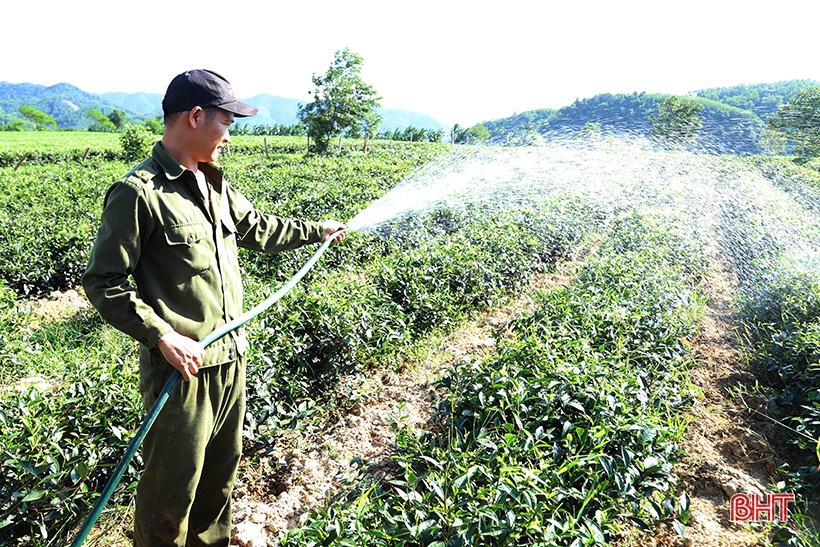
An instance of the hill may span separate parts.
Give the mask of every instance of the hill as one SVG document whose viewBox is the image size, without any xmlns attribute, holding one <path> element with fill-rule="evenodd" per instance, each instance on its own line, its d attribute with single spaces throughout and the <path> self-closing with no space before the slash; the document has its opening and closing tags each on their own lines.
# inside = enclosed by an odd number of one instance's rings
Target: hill
<svg viewBox="0 0 820 547">
<path fill-rule="evenodd" d="M 139 115 L 147 117 L 153 117 L 161 113 L 161 103 L 163 98 L 163 94 L 156 94 L 141 92 L 136 93 L 114 92 L 100 94 L 101 98 L 111 104 L 127 112 L 132 112 Z"/>
<path fill-rule="evenodd" d="M 792 80 L 771 84 L 742 85 L 720 88 L 710 88 L 695 92 L 695 96 L 716 101 L 742 109 L 751 111 L 763 119 L 777 110 L 778 106 L 785 103 L 799 91 L 819 83 L 811 80 Z"/>
<path fill-rule="evenodd" d="M 142 92 L 134 93 L 113 92 L 93 95 L 65 82 L 48 87 L 29 83 L 15 84 L 3 81 L 0 85 L 0 126 L 21 118 L 18 112 L 20 106 L 31 105 L 55 118 L 58 128 L 86 129 L 93 122 L 84 114 L 95 107 L 106 115 L 116 108 L 126 111 L 130 122 L 139 122 L 162 114 L 161 104 L 163 95 Z M 259 108 L 259 114 L 239 122 L 245 125 L 292 125 L 297 123 L 298 105 L 304 101 L 265 94 L 240 100 Z M 382 129 L 403 129 L 410 126 L 434 130 L 447 129 L 445 124 L 429 116 L 411 111 L 394 109 L 379 109 L 383 118 Z"/>
<path fill-rule="evenodd" d="M 259 109 L 259 113 L 253 117 L 236 121 L 241 125 L 293 125 L 297 123 L 298 107 L 305 101 L 266 94 L 261 94 L 240 100 Z M 128 112 L 134 112 L 144 116 L 152 116 L 161 114 L 161 108 L 162 94 L 132 93 L 104 93 L 100 97 Z M 379 112 L 383 118 L 382 129 L 403 129 L 410 126 L 435 130 L 448 129 L 445 124 L 429 116 L 411 111 L 396 109 L 388 109 L 380 108 Z"/>
<path fill-rule="evenodd" d="M 659 104 L 671 95 L 665 94 L 633 93 L 629 94 L 602 94 L 578 101 L 561 109 L 543 109 L 525 112 L 506 118 L 483 123 L 494 142 L 514 142 L 531 140 L 536 137 L 572 137 L 588 123 L 599 123 L 603 133 L 625 133 L 647 137 L 652 128 L 650 116 L 657 115 Z M 712 88 L 693 92 L 687 95 L 704 106 L 699 114 L 703 125 L 697 137 L 697 144 L 707 149 L 724 153 L 749 154 L 763 151 L 758 142 L 766 123 L 766 118 L 799 91 L 819 83 L 809 80 L 794 80 L 770 84 L 743 85 L 724 88 Z"/>
<path fill-rule="evenodd" d="M 85 92 L 70 84 L 62 83 L 47 87 L 39 85 L 25 83 L 21 84 L 13 84 L 3 81 L 0 85 L 0 125 L 4 125 L 10 122 L 21 118 L 17 108 L 24 105 L 31 105 L 53 117 L 60 128 L 75 128 L 80 129 L 88 127 L 92 122 L 85 114 L 88 110 L 96 108 L 104 112 L 109 112 L 118 106 L 103 99 L 98 95 Z"/>
</svg>

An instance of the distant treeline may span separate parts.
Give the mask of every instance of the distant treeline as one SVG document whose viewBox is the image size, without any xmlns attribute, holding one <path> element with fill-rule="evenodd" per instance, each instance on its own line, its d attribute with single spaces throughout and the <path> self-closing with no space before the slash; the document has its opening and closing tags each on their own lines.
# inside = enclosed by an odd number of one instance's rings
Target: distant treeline
<svg viewBox="0 0 820 547">
<path fill-rule="evenodd" d="M 388 140 L 410 142 L 441 142 L 445 135 L 445 130 L 433 130 L 425 128 L 416 128 L 411 125 L 403 129 L 396 128 L 392 130 L 386 129 L 378 132 L 374 138 L 380 140 Z M 262 124 L 253 126 L 245 124 L 231 126 L 231 133 L 235 135 L 280 136 L 306 136 L 307 130 L 303 124 L 284 125 L 280 124 Z M 350 134 L 349 138 L 360 138 L 360 135 Z"/>
</svg>

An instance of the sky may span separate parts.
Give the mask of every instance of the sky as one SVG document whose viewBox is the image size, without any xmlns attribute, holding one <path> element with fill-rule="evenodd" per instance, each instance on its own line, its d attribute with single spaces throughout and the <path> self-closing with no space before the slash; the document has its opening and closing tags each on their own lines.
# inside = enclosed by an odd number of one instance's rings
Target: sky
<svg viewBox="0 0 820 547">
<path fill-rule="evenodd" d="M 239 99 L 264 93 L 309 101 L 313 75 L 324 75 L 336 52 L 346 47 L 363 58 L 361 77 L 379 92 L 382 107 L 416 111 L 445 123 L 466 126 L 540 108 L 560 108 L 601 93 L 685 93 L 706 88 L 805 79 L 820 80 L 817 23 L 820 12 L 819 0 L 782 0 L 762 2 L 743 0 L 689 0 L 682 2 L 623 0 L 496 0 L 488 2 L 453 0 L 420 0 L 397 2 L 361 0 L 314 0 L 282 2 L 187 0 L 138 0 L 126 3 L 95 0 L 31 0 L 4 4 L 0 81 L 49 85 L 65 82 L 91 93 L 118 92 L 163 93 L 174 75 L 195 68 L 210 68 L 229 79 Z"/>
</svg>

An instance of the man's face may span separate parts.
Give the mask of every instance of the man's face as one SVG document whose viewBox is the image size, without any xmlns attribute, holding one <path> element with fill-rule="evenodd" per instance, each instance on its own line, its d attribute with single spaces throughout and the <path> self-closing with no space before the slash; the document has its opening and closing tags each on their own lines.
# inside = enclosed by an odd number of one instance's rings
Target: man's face
<svg viewBox="0 0 820 547">
<path fill-rule="evenodd" d="M 234 114 L 218 108 L 207 111 L 202 111 L 200 119 L 201 124 L 197 128 L 197 150 L 199 162 L 211 162 L 216 161 L 219 155 L 221 148 L 230 141 L 229 128 L 234 120 Z"/>
</svg>

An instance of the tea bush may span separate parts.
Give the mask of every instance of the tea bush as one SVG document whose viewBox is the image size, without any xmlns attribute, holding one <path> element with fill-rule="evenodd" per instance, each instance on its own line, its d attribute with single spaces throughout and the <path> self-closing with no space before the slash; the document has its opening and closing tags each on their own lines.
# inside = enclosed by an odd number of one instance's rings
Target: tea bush
<svg viewBox="0 0 820 547">
<path fill-rule="evenodd" d="M 63 379 L 65 386 L 59 394 L 45 393 L 33 386 L 24 390 L 12 404 L 4 405 L 0 411 L 0 430 L 3 471 L 0 480 L 0 538 L 14 538 L 20 542 L 33 541 L 35 536 L 45 540 L 65 533 L 68 526 L 86 513 L 96 494 L 106 483 L 130 441 L 131 432 L 139 425 L 139 406 L 133 387 L 136 381 L 133 374 L 124 373 L 121 367 L 92 366 L 73 370 Z M 130 494 L 138 477 L 139 460 L 131 464 L 126 488 L 121 489 L 114 502 Z"/>
<path fill-rule="evenodd" d="M 693 399 L 685 381 L 686 351 L 680 338 L 690 333 L 704 306 L 692 287 L 705 270 L 704 244 L 681 231 L 664 228 L 664 222 L 634 214 L 614 219 L 597 255 L 589 258 L 572 285 L 538 294 L 534 311 L 515 322 L 512 337 L 489 360 L 459 364 L 441 381 L 442 397 L 436 405 L 441 432 L 417 436 L 406 430 L 399 433 L 398 473 L 375 481 L 362 466 L 359 482 L 337 495 L 326 507 L 314 513 L 303 528 L 286 533 L 283 544 L 408 545 L 574 545 L 606 543 L 628 523 L 647 529 L 651 521 L 678 518 L 680 528 L 688 517 L 688 497 L 676 495 L 672 467 L 676 459 L 678 434 L 670 417 Z"/>
<path fill-rule="evenodd" d="M 104 195 L 111 184 L 129 171 L 131 163 L 90 160 L 84 164 L 66 163 L 55 165 L 25 165 L 16 171 L 0 168 L 0 277 L 21 296 L 32 296 L 75 287 L 79 284 L 97 228 Z M 353 154 L 346 158 L 290 157 L 269 161 L 262 157 L 226 159 L 230 164 L 228 179 L 249 196 L 261 210 L 285 216 L 310 219 L 349 218 L 398 182 L 406 173 L 444 150 L 442 146 L 422 145 L 416 151 L 409 145 L 393 151 L 386 148 L 368 155 Z M 304 252 L 270 256 L 247 253 L 248 261 L 261 267 L 260 275 L 273 274 L 280 279 L 297 270 L 305 256 Z"/>
<path fill-rule="evenodd" d="M 399 362 L 402 354 L 432 331 L 445 331 L 462 322 L 469 312 L 499 304 L 525 288 L 534 272 L 550 270 L 555 256 L 578 244 L 593 224 L 578 221 L 571 231 L 571 199 L 561 196 L 541 208 L 543 218 L 557 221 L 543 223 L 540 230 L 521 222 L 522 218 L 531 218 L 532 209 L 486 217 L 466 218 L 442 210 L 402 221 L 402 226 L 412 232 L 415 243 L 408 246 L 396 238 L 398 228 L 393 224 L 374 234 L 352 233 L 345 241 L 345 256 L 368 258 L 369 263 L 342 262 L 334 267 L 331 260 L 319 267 L 309 283 L 295 289 L 289 304 L 270 311 L 250 331 L 254 346 L 261 350 L 261 358 L 251 358 L 251 384 L 248 388 L 251 430 L 258 428 L 269 436 L 289 426 L 303 410 L 304 402 L 340 397 L 339 405 L 353 404 L 345 400 L 356 396 L 349 389 L 339 393 L 339 377 L 361 374 L 370 366 L 380 362 L 381 366 Z M 576 222 L 590 211 L 576 203 Z M 444 215 L 449 219 L 447 233 L 438 229 Z M 558 210 L 565 220 L 557 222 Z M 321 282 L 323 272 L 329 277 Z M 547 217 L 547 210 L 556 218 Z"/>
<path fill-rule="evenodd" d="M 492 207 L 440 208 L 398 219 L 365 233 L 354 233 L 324 257 L 284 301 L 247 326 L 250 338 L 246 447 L 269 452 L 286 429 L 322 430 L 330 415 L 363 397 L 357 381 L 378 366 L 398 365 L 424 342 L 453 328 L 475 311 L 505 303 L 528 286 L 534 274 L 551 270 L 563 258 L 583 260 L 573 284 L 533 294 L 533 308 L 512 325 L 510 338 L 482 362 L 457 363 L 438 384 L 434 433 L 419 435 L 398 427 L 397 473 L 376 481 L 362 461 L 359 479 L 283 539 L 284 544 L 395 545 L 577 545 L 609 542 L 628 524 L 646 528 L 657 520 L 674 519 L 681 528 L 688 518 L 688 498 L 678 493 L 671 470 L 678 452 L 677 413 L 691 401 L 685 374 L 687 355 L 684 343 L 704 304 L 693 288 L 706 272 L 705 245 L 699 226 L 684 223 L 682 211 L 651 214 L 592 200 L 581 189 L 556 194 L 502 213 Z M 0 307 L 2 356 L 12 378 L 37 372 L 51 385 L 0 392 L 0 541 L 27 546 L 58 544 L 88 511 L 142 415 L 133 371 L 136 345 L 90 312 L 34 327 L 17 295 L 39 293 L 76 282 L 93 238 L 104 191 L 131 166 L 90 161 L 86 164 L 32 165 L 0 170 Z M 366 157 L 350 147 L 335 157 L 289 156 L 287 141 L 267 157 L 251 139 L 245 156 L 237 137 L 226 163 L 229 179 L 262 210 L 288 217 L 350 219 L 415 169 L 448 148 L 438 145 L 375 145 Z M 750 302 L 746 313 L 758 319 L 767 355 L 796 366 L 778 368 L 784 382 L 813 383 L 818 342 L 814 277 L 772 277 L 762 260 L 778 256 L 777 240 L 760 227 L 760 210 L 744 202 L 720 212 L 744 220 L 738 228 L 752 242 L 771 245 L 758 254 L 751 246 L 734 245 L 732 257 L 757 259 L 742 278 L 773 290 Z M 313 248 L 270 256 L 241 252 L 248 302 L 261 301 L 303 265 Z M 139 466 L 136 460 L 115 496 L 115 502 L 128 503 Z M 799 426 L 813 432 L 815 417 L 805 412 Z M 796 394 L 804 404 L 811 389 Z"/>
<path fill-rule="evenodd" d="M 76 164 L 29 166 L 14 172 L 10 169 L 0 169 L 0 277 L 20 295 L 34 296 L 53 291 L 76 287 L 85 269 L 89 250 L 98 226 L 103 196 L 109 185 L 125 172 L 124 165 L 116 163 L 99 163 L 95 161 L 86 166 Z"/>
<path fill-rule="evenodd" d="M 57 541 L 77 520 L 85 515 L 121 457 L 142 413 L 134 374 L 135 344 L 105 325 L 97 315 L 69 317 L 38 327 L 3 333 L 17 351 L 15 368 L 19 373 L 9 377 L 10 383 L 0 398 L 0 459 L 2 466 L 0 477 L 0 544 L 7 541 L 20 545 L 37 545 Z M 132 463 L 122 487 L 114 497 L 114 502 L 125 502 L 131 494 L 138 475 L 139 461 Z"/>
</svg>

